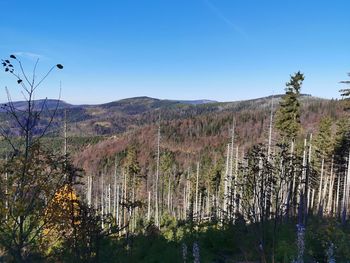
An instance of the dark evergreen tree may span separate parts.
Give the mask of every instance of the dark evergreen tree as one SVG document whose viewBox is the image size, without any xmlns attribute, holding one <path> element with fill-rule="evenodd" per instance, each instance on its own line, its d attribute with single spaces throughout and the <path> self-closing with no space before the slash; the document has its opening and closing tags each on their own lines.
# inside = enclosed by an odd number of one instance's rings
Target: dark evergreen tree
<svg viewBox="0 0 350 263">
<path fill-rule="evenodd" d="M 334 144 L 333 142 L 332 127 L 332 119 L 329 117 L 323 117 L 320 122 L 318 133 L 315 140 L 315 146 L 318 153 L 319 153 L 321 158 L 325 158 L 330 156 L 332 152 Z"/>
<path fill-rule="evenodd" d="M 282 99 L 280 103 L 280 107 L 277 113 L 276 120 L 276 127 L 279 131 L 283 141 L 288 142 L 295 139 L 300 129 L 300 103 L 298 99 L 300 95 L 300 90 L 304 79 L 304 75 L 299 71 L 293 75 L 288 83 L 286 83 L 286 92 Z"/>
</svg>

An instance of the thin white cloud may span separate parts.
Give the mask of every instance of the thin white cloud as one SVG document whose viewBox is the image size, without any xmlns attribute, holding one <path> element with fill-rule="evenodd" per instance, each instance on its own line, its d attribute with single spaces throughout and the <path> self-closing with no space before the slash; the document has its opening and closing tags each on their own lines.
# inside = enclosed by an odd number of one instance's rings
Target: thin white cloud
<svg viewBox="0 0 350 263">
<path fill-rule="evenodd" d="M 209 1 L 211 0 L 203 0 L 206 5 L 219 19 L 225 23 L 230 27 L 236 32 L 244 36 L 246 36 L 246 32 L 239 26 L 233 22 L 218 9 L 214 4 Z"/>
<path fill-rule="evenodd" d="M 16 56 L 24 57 L 30 59 L 36 60 L 37 59 L 42 59 L 46 57 L 44 56 L 43 55 L 31 52 L 26 52 L 20 51 L 18 52 L 17 52 L 12 53 Z"/>
</svg>

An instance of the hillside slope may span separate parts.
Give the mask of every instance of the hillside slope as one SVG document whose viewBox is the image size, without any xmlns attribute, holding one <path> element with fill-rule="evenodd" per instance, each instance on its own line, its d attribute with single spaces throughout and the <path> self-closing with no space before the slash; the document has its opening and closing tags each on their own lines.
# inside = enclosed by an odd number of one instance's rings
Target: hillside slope
<svg viewBox="0 0 350 263">
<path fill-rule="evenodd" d="M 154 169 L 159 112 L 161 115 L 161 146 L 162 152 L 170 152 L 174 155 L 179 167 L 187 167 L 199 159 L 208 158 L 212 160 L 224 159 L 225 153 L 225 147 L 230 141 L 232 122 L 234 117 L 236 124 L 235 131 L 236 140 L 240 154 L 254 143 L 266 143 L 271 109 L 271 97 L 246 101 L 206 104 L 197 106 L 187 105 L 179 105 L 153 109 L 133 116 L 124 124 L 124 132 L 111 134 L 104 140 L 81 151 L 75 157 L 76 164 L 90 173 L 98 173 L 106 163 L 111 163 L 115 156 L 123 152 L 131 145 L 137 146 L 138 160 L 145 173 L 150 172 Z M 301 120 L 303 128 L 303 135 L 315 132 L 322 116 L 329 116 L 336 120 L 342 115 L 342 108 L 338 101 L 321 99 L 303 95 L 301 99 L 302 107 L 302 113 Z M 278 105 L 279 97 L 274 98 L 275 110 Z M 111 126 L 114 121 L 120 121 L 120 118 L 110 118 Z M 95 119 L 87 121 L 96 125 Z M 108 121 L 108 117 L 104 117 L 104 121 Z M 104 115 L 99 115 L 100 121 Z"/>
</svg>

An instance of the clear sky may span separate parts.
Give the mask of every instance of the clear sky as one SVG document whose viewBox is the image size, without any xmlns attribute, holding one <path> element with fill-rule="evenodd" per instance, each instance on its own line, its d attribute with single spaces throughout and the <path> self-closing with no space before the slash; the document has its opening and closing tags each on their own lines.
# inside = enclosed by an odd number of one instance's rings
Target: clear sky
<svg viewBox="0 0 350 263">
<path fill-rule="evenodd" d="M 302 92 L 325 98 L 338 98 L 338 90 L 342 87 L 338 82 L 347 78 L 346 72 L 350 72 L 350 1 L 346 0 L 293 0 L 136 0 L 94 1 L 70 0 L 50 1 L 46 0 L 18 1 L 0 0 L 1 19 L 0 28 L 0 56 L 5 57 L 13 53 L 22 58 L 28 68 L 33 65 L 36 57 L 40 58 L 40 73 L 53 64 L 62 63 L 65 67 L 63 71 L 54 72 L 36 96 L 56 98 L 62 80 L 62 99 L 72 103 L 101 103 L 136 96 L 147 96 L 171 99 L 210 99 L 224 101 L 254 98 L 284 92 L 284 85 L 291 73 L 301 70 L 306 76 Z M 0 87 L 8 85 L 14 99 L 22 98 L 16 92 L 17 87 L 4 73 L 0 73 Z M 6 100 L 3 88 L 0 93 L 2 101 Z"/>
</svg>

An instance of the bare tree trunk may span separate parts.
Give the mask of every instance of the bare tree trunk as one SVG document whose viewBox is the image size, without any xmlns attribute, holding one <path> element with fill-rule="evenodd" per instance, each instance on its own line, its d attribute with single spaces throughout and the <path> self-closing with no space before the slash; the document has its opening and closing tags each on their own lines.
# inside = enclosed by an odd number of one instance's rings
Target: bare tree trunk
<svg viewBox="0 0 350 263">
<path fill-rule="evenodd" d="M 198 195 L 199 179 L 199 162 L 197 162 L 197 165 L 196 180 L 195 197 L 195 205 L 194 214 L 197 219 L 198 219 Z"/>
<path fill-rule="evenodd" d="M 335 179 L 335 176 L 333 171 L 334 167 L 334 156 L 332 156 L 331 168 L 330 177 L 330 185 L 328 194 L 327 209 L 329 215 L 332 215 L 333 211 L 332 206 L 333 200 L 332 202 L 333 196 L 333 191 Z"/>
<path fill-rule="evenodd" d="M 5 209 L 6 213 L 5 217 L 5 221 L 7 224 L 8 218 L 8 210 L 9 206 L 8 197 L 8 174 L 6 171 L 5 176 L 5 184 L 6 182 L 5 189 L 5 199 L 6 197 L 5 205 Z M 6 157 L 6 163 L 7 161 L 7 155 Z"/>
<path fill-rule="evenodd" d="M 298 216 L 298 224 L 300 225 L 305 224 L 306 214 L 305 215 L 306 203 L 306 196 L 305 198 L 306 193 L 305 189 L 306 183 L 306 159 L 306 138 L 304 141 L 303 161 L 303 166 L 301 182 L 299 185 L 300 194 L 300 198 Z"/>
<path fill-rule="evenodd" d="M 349 151 L 349 156 L 347 162 L 348 160 L 347 167 L 347 171 L 345 175 L 344 181 L 344 185 L 343 202 L 343 206 L 342 219 L 342 223 L 345 224 L 347 217 L 349 205 L 349 194 L 350 176 L 350 153 Z"/>
<path fill-rule="evenodd" d="M 187 214 L 186 216 L 187 206 L 187 193 L 186 195 L 187 189 L 186 190 L 187 186 L 187 180 L 185 180 L 184 188 L 183 197 L 183 219 L 186 220 Z"/>
<path fill-rule="evenodd" d="M 104 219 L 103 221 L 104 213 L 104 177 L 102 172 L 101 177 L 101 213 L 102 221 L 101 219 L 102 224 L 102 228 L 104 228 Z"/>
<path fill-rule="evenodd" d="M 233 209 L 234 202 L 233 204 L 234 196 L 234 180 L 233 176 L 234 170 L 234 148 L 235 128 L 235 119 L 233 119 L 232 124 L 231 137 L 231 141 L 230 160 L 229 181 L 228 185 L 229 189 L 228 193 L 229 195 L 229 213 L 228 217 L 230 221 L 234 210 Z"/>
<path fill-rule="evenodd" d="M 116 218 L 116 223 L 118 227 L 120 227 L 120 223 L 119 212 L 120 195 L 119 190 L 120 192 L 119 184 L 117 185 L 116 200 L 116 210 L 115 214 Z"/>
<path fill-rule="evenodd" d="M 116 212 L 117 208 L 117 194 L 119 194 L 117 188 L 117 158 L 115 158 L 114 169 L 114 182 L 113 193 L 114 191 L 113 198 L 113 217 L 117 219 L 117 211 Z M 117 220 L 116 219 L 116 224 L 117 222 Z"/>
<path fill-rule="evenodd" d="M 171 190 L 170 195 L 170 214 L 174 214 L 173 215 L 175 214 L 175 210 L 173 202 L 174 198 L 173 200 L 173 193 Z M 177 201 L 176 204 L 178 204 Z"/>
<path fill-rule="evenodd" d="M 65 108 L 64 113 L 64 155 L 67 156 L 67 143 L 68 145 L 67 140 L 67 111 Z"/>
<path fill-rule="evenodd" d="M 151 191 L 148 191 L 148 204 L 147 221 L 150 222 L 151 214 Z"/>
<path fill-rule="evenodd" d="M 158 228 L 160 226 L 159 221 L 159 201 L 158 194 L 159 188 L 158 190 L 159 174 L 160 156 L 160 122 L 159 124 L 158 130 L 157 145 L 157 153 L 156 168 L 156 172 L 155 195 L 155 224 Z"/>
<path fill-rule="evenodd" d="M 171 209 L 170 204 L 171 188 L 171 177 L 169 174 L 168 183 L 168 190 L 167 203 L 168 211 L 170 215 Z"/>
<path fill-rule="evenodd" d="M 229 169 L 230 151 L 230 144 L 228 144 L 227 147 L 227 153 L 226 164 L 226 168 L 224 180 L 224 188 L 223 205 L 223 211 L 224 215 L 226 215 L 227 209 L 228 200 L 227 202 L 228 196 L 228 189 L 229 173 Z"/>
<path fill-rule="evenodd" d="M 336 200 L 336 204 L 335 204 L 337 216 L 340 216 L 340 209 L 339 205 L 340 197 L 340 187 L 341 181 L 340 174 L 338 174 L 337 177 L 337 185 Z"/>
<path fill-rule="evenodd" d="M 312 189 L 311 204 L 311 211 L 314 211 L 314 201 L 315 193 L 315 189 Z"/>
<path fill-rule="evenodd" d="M 123 190 L 124 194 L 124 201 L 122 202 L 126 203 L 127 199 L 127 181 L 126 174 L 124 171 L 124 192 Z M 124 205 L 123 208 L 123 225 L 126 226 L 127 222 L 127 212 L 128 212 L 126 208 L 125 207 Z M 125 229 L 126 231 L 126 228 Z"/>
<path fill-rule="evenodd" d="M 322 197 L 323 181 L 324 165 L 324 158 L 322 158 L 321 169 L 321 174 L 319 187 L 318 194 L 318 212 L 322 217 L 322 203 L 321 205 Z"/>
<path fill-rule="evenodd" d="M 296 188 L 296 176 L 295 169 L 293 169 L 293 176 L 292 189 L 287 189 L 289 188 L 288 185 L 284 195 L 286 196 L 286 216 L 289 217 L 290 215 L 290 202 L 292 202 L 293 206 L 293 212 L 295 215 L 295 208 L 296 208 L 295 204 L 295 200 L 298 199 Z M 291 151 L 290 158 L 291 156 L 290 164 L 291 168 L 293 166 L 294 150 L 294 140 L 292 140 L 291 143 Z M 285 184 L 291 184 L 286 182 Z"/>
<path fill-rule="evenodd" d="M 109 182 L 107 190 L 108 196 L 108 214 L 111 214 L 111 186 Z"/>
<path fill-rule="evenodd" d="M 307 194 L 307 196 L 306 194 L 307 199 L 305 202 L 306 205 L 305 210 L 305 225 L 306 223 L 309 211 L 309 203 L 310 193 L 309 176 L 311 167 L 312 149 L 312 133 L 310 134 L 309 143 L 309 150 L 307 163 L 307 167 L 305 180 L 305 190 Z"/>
<path fill-rule="evenodd" d="M 272 135 L 273 121 L 273 108 L 274 106 L 273 95 L 271 99 L 271 103 L 270 120 L 269 130 L 268 145 L 268 149 L 267 158 L 268 162 L 270 162 L 271 154 Z"/>
<path fill-rule="evenodd" d="M 326 212 L 327 214 L 327 207 L 326 198 L 327 190 L 329 190 L 330 184 L 330 180 L 331 180 L 330 176 L 332 175 L 327 175 L 325 170 L 324 174 L 325 172 L 324 181 L 324 186 L 323 190 L 321 204 L 322 202 L 322 212 L 324 213 Z"/>
<path fill-rule="evenodd" d="M 90 191 L 90 175 L 87 176 L 86 192 L 86 200 L 89 207 L 91 206 Z"/>
<path fill-rule="evenodd" d="M 98 192 L 98 180 L 97 183 L 97 187 L 94 188 L 96 188 L 95 191 L 96 189 L 95 198 L 95 205 L 96 213 L 100 212 L 99 211 L 98 200 L 99 199 Z"/>
<path fill-rule="evenodd" d="M 206 207 L 206 213 L 210 220 L 211 217 L 210 216 L 210 207 L 211 209 L 210 204 L 210 187 L 208 184 L 207 192 Z"/>
<path fill-rule="evenodd" d="M 132 209 L 131 218 L 131 232 L 134 233 L 135 231 L 135 209 Z M 132 187 L 132 203 L 135 203 L 135 187 Z"/>
<path fill-rule="evenodd" d="M 191 183 L 191 181 L 188 181 L 187 194 L 187 211 L 189 211 L 190 207 L 191 197 L 192 199 L 191 194 L 191 186 L 192 188 Z"/>
<path fill-rule="evenodd" d="M 237 194 L 238 174 L 238 166 L 239 152 L 239 148 L 240 147 L 236 146 L 236 147 L 235 166 L 233 182 L 232 184 L 233 190 L 233 220 L 235 220 L 236 213 L 238 213 L 238 205 Z"/>
<path fill-rule="evenodd" d="M 199 195 L 199 201 L 197 213 L 198 214 L 197 217 L 197 221 L 200 222 L 201 222 L 202 218 L 202 192 L 200 192 Z"/>
</svg>

